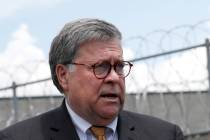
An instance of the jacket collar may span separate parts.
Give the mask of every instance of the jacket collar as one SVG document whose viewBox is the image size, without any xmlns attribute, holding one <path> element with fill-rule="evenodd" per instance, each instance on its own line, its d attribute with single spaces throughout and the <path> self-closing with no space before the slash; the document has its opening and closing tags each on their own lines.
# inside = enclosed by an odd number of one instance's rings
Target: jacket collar
<svg viewBox="0 0 210 140">
<path fill-rule="evenodd" d="M 67 111 L 67 109 L 65 105 L 65 101 L 64 99 L 62 105 L 58 108 L 52 111 L 50 115 L 45 115 L 49 117 L 44 119 L 43 120 L 43 124 L 47 124 L 45 125 L 50 127 L 47 129 L 44 125 L 43 128 L 46 128 L 42 130 L 46 132 L 50 134 L 45 135 L 50 137 L 46 138 L 46 139 L 55 140 L 68 140 L 70 139 L 75 140 L 79 140 L 79 136 L 77 134 L 76 130 L 70 117 Z M 46 130 L 50 130 L 47 132 L 46 131 Z"/>
</svg>

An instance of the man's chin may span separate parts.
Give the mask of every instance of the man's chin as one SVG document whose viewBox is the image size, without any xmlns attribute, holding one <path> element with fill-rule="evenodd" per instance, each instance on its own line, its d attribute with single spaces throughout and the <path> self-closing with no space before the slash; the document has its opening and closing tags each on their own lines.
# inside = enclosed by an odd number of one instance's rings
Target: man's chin
<svg viewBox="0 0 210 140">
<path fill-rule="evenodd" d="M 101 110 L 101 113 L 100 113 L 103 118 L 106 119 L 112 119 L 116 118 L 121 110 L 121 108 L 117 108 L 113 109 L 114 108 L 110 109 L 106 108 L 108 109 Z"/>
<path fill-rule="evenodd" d="M 97 121 L 96 119 L 93 123 L 95 125 L 101 126 L 105 126 L 111 123 L 118 115 L 118 113 L 113 114 L 115 113 L 109 114 L 111 113 L 107 114 L 108 113 L 101 115 L 100 119 L 99 117 Z"/>
</svg>

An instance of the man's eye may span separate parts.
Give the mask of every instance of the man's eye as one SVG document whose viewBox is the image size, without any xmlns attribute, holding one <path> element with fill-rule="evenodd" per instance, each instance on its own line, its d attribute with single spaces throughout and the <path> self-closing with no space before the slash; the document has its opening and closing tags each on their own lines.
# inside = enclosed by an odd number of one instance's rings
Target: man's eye
<svg viewBox="0 0 210 140">
<path fill-rule="evenodd" d="M 123 69 L 123 68 L 125 65 L 123 62 L 122 63 L 118 63 L 117 66 L 117 68 L 122 69 Z"/>
<path fill-rule="evenodd" d="M 124 68 L 125 64 L 123 62 L 121 63 L 116 64 L 116 69 L 115 69 L 118 74 L 123 74 L 124 72 Z"/>
<path fill-rule="evenodd" d="M 103 62 L 102 63 L 95 65 L 95 71 L 98 73 L 102 73 L 106 71 L 108 68 L 109 70 L 109 63 Z"/>
<path fill-rule="evenodd" d="M 100 64 L 96 67 L 98 67 L 102 69 L 107 69 L 109 67 L 109 63 L 104 63 L 106 62 Z"/>
</svg>

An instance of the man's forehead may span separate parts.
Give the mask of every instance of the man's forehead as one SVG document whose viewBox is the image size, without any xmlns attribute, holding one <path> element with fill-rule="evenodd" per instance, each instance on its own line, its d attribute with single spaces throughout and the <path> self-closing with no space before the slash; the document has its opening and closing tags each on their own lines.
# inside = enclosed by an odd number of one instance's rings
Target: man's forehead
<svg viewBox="0 0 210 140">
<path fill-rule="evenodd" d="M 119 61 L 123 61 L 124 59 L 123 60 L 123 56 L 122 54 L 114 55 L 109 55 L 109 56 L 101 54 L 102 55 L 93 55 L 89 54 L 84 56 L 79 56 L 74 60 L 79 61 L 91 62 L 89 63 L 94 62 L 92 63 L 97 62 L 108 61 L 112 62 Z"/>
<path fill-rule="evenodd" d="M 123 50 L 121 46 L 121 41 L 117 40 L 114 40 L 106 42 L 102 41 L 93 41 L 84 43 L 81 45 L 80 45 L 78 50 L 77 53 L 79 56 L 91 54 L 89 55 L 95 55 L 100 53 L 100 55 L 104 55 L 103 54 L 114 52 L 112 53 L 118 53 L 119 57 L 120 56 L 123 54 Z"/>
<path fill-rule="evenodd" d="M 106 41 L 94 40 L 85 42 L 79 45 L 81 49 L 82 48 L 84 47 L 82 46 L 91 46 L 103 48 L 111 47 L 112 46 L 121 48 L 121 40 L 117 39 L 114 39 Z"/>
</svg>

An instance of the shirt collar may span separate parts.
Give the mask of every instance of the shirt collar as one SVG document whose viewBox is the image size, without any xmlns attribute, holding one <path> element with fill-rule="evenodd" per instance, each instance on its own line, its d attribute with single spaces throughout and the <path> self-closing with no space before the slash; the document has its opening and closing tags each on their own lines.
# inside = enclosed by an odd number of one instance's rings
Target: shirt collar
<svg viewBox="0 0 210 140">
<path fill-rule="evenodd" d="M 70 115 L 73 122 L 75 126 L 79 129 L 84 133 L 86 133 L 86 132 L 91 126 L 91 124 L 82 118 L 71 109 L 67 102 L 67 100 L 65 100 L 66 105 L 69 115 Z"/>
<path fill-rule="evenodd" d="M 92 126 L 89 122 L 85 120 L 72 110 L 70 106 L 68 104 L 66 99 L 65 102 L 65 103 L 69 114 L 75 126 L 79 129 L 84 133 L 86 133 L 87 130 Z M 107 127 L 113 131 L 115 133 L 116 131 L 118 119 L 118 117 L 116 117 L 111 123 L 106 126 Z"/>
</svg>

